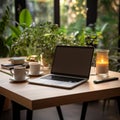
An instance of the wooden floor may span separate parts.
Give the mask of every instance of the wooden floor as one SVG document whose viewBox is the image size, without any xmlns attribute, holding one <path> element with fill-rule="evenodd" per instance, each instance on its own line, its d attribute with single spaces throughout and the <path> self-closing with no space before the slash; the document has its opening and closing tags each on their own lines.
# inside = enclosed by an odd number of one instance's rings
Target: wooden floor
<svg viewBox="0 0 120 120">
<path fill-rule="evenodd" d="M 86 116 L 86 120 L 120 120 L 120 115 L 119 113 L 117 104 L 115 100 L 110 100 L 110 102 L 106 104 L 105 110 L 103 112 L 103 101 L 98 101 L 89 103 Z M 61 106 L 64 118 L 64 120 L 80 120 L 81 108 L 82 107 L 81 104 L 69 104 L 71 105 L 67 105 Z M 53 108 L 48 108 L 39 110 L 35 110 L 33 114 L 33 120 L 59 120 L 57 112 L 55 107 L 51 107 Z M 9 111 L 4 111 L 0 117 L 0 120 L 11 120 L 11 110 L 7 110 Z M 25 120 L 25 111 L 21 111 L 21 120 Z"/>
</svg>

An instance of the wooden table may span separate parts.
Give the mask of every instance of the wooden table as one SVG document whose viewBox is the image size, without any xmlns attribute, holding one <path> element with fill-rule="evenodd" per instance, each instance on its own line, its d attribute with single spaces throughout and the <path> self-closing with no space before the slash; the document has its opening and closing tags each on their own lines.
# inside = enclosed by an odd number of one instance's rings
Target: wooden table
<svg viewBox="0 0 120 120">
<path fill-rule="evenodd" d="M 87 102 L 91 101 L 104 99 L 113 97 L 120 96 L 120 73 L 109 71 L 109 75 L 119 77 L 119 80 L 100 84 L 95 84 L 94 85 L 93 80 L 97 79 L 97 76 L 95 75 L 91 75 L 89 79 L 86 83 L 82 84 L 75 88 L 70 90 L 63 89 L 51 87 L 47 87 L 38 85 L 29 84 L 28 82 L 18 83 L 11 83 L 9 79 L 10 77 L 10 76 L 0 72 L 0 94 L 21 105 L 30 110 L 34 110 L 39 109 L 62 105 L 74 103 Z M 0 65 L 2 62 L 4 63 L 6 59 L 0 59 Z"/>
</svg>

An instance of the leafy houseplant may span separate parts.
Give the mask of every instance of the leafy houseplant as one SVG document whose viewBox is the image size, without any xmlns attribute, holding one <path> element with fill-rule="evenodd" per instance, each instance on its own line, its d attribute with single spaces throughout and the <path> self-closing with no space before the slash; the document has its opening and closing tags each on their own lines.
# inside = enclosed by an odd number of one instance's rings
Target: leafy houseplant
<svg viewBox="0 0 120 120">
<path fill-rule="evenodd" d="M 52 61 L 53 54 L 55 49 L 56 45 L 72 45 L 72 42 L 71 37 L 69 37 L 64 33 L 62 29 L 57 26 L 59 25 L 53 24 L 50 22 L 41 23 L 37 25 L 33 23 L 32 24 L 32 19 L 31 21 L 27 26 L 26 24 L 25 17 L 28 16 L 27 14 L 31 15 L 27 9 L 25 9 L 21 12 L 20 17 L 20 19 L 21 21 L 18 27 L 13 29 L 14 33 L 16 33 L 16 30 L 20 31 L 20 33 L 17 38 L 15 43 L 12 46 L 12 50 L 16 52 L 14 53 L 18 56 L 22 55 L 23 56 L 28 56 L 36 54 L 34 55 L 40 56 L 42 54 L 44 59 L 49 63 L 53 62 Z M 22 29 L 22 30 L 20 29 L 21 27 Z"/>
<path fill-rule="evenodd" d="M 67 38 L 66 35 L 61 32 L 60 33 L 60 28 L 56 25 L 49 22 L 45 22 L 47 23 L 41 23 L 40 25 L 32 26 L 25 28 L 21 35 L 18 38 L 16 42 L 13 47 L 14 47 L 16 54 L 21 55 L 27 55 L 27 56 L 35 54 L 39 56 L 42 54 L 45 59 L 46 59 L 48 63 L 49 61 L 51 64 L 51 59 L 53 55 L 56 45 L 61 45 L 65 44 L 70 45 L 72 44 L 72 40 Z"/>
</svg>

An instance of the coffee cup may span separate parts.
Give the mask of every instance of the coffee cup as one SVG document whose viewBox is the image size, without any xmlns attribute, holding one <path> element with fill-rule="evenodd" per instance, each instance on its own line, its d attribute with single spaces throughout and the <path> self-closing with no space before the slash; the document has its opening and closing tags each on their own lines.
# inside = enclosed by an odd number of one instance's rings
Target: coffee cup
<svg viewBox="0 0 120 120">
<path fill-rule="evenodd" d="M 40 63 L 36 62 L 30 62 L 29 65 L 29 74 L 32 75 L 39 75 L 40 73 Z"/>
<path fill-rule="evenodd" d="M 14 80 L 19 81 L 25 80 L 28 72 L 27 72 L 25 67 L 17 66 L 15 67 L 13 67 L 15 68 L 10 70 L 10 71 L 14 79 Z"/>
</svg>

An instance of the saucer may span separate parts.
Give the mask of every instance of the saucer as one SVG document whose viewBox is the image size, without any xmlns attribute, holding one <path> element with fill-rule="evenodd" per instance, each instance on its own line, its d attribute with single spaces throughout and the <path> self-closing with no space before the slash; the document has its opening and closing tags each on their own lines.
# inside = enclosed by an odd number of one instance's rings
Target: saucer
<svg viewBox="0 0 120 120">
<path fill-rule="evenodd" d="M 13 77 L 9 79 L 11 83 L 12 82 L 17 82 L 15 83 L 24 82 L 26 81 L 30 78 L 28 77 L 27 77 L 23 80 L 15 80 L 15 78 Z"/>
<path fill-rule="evenodd" d="M 39 74 L 35 75 L 34 75 L 30 73 L 28 75 L 32 77 L 35 77 L 43 75 L 44 72 L 42 70 Z"/>
</svg>

